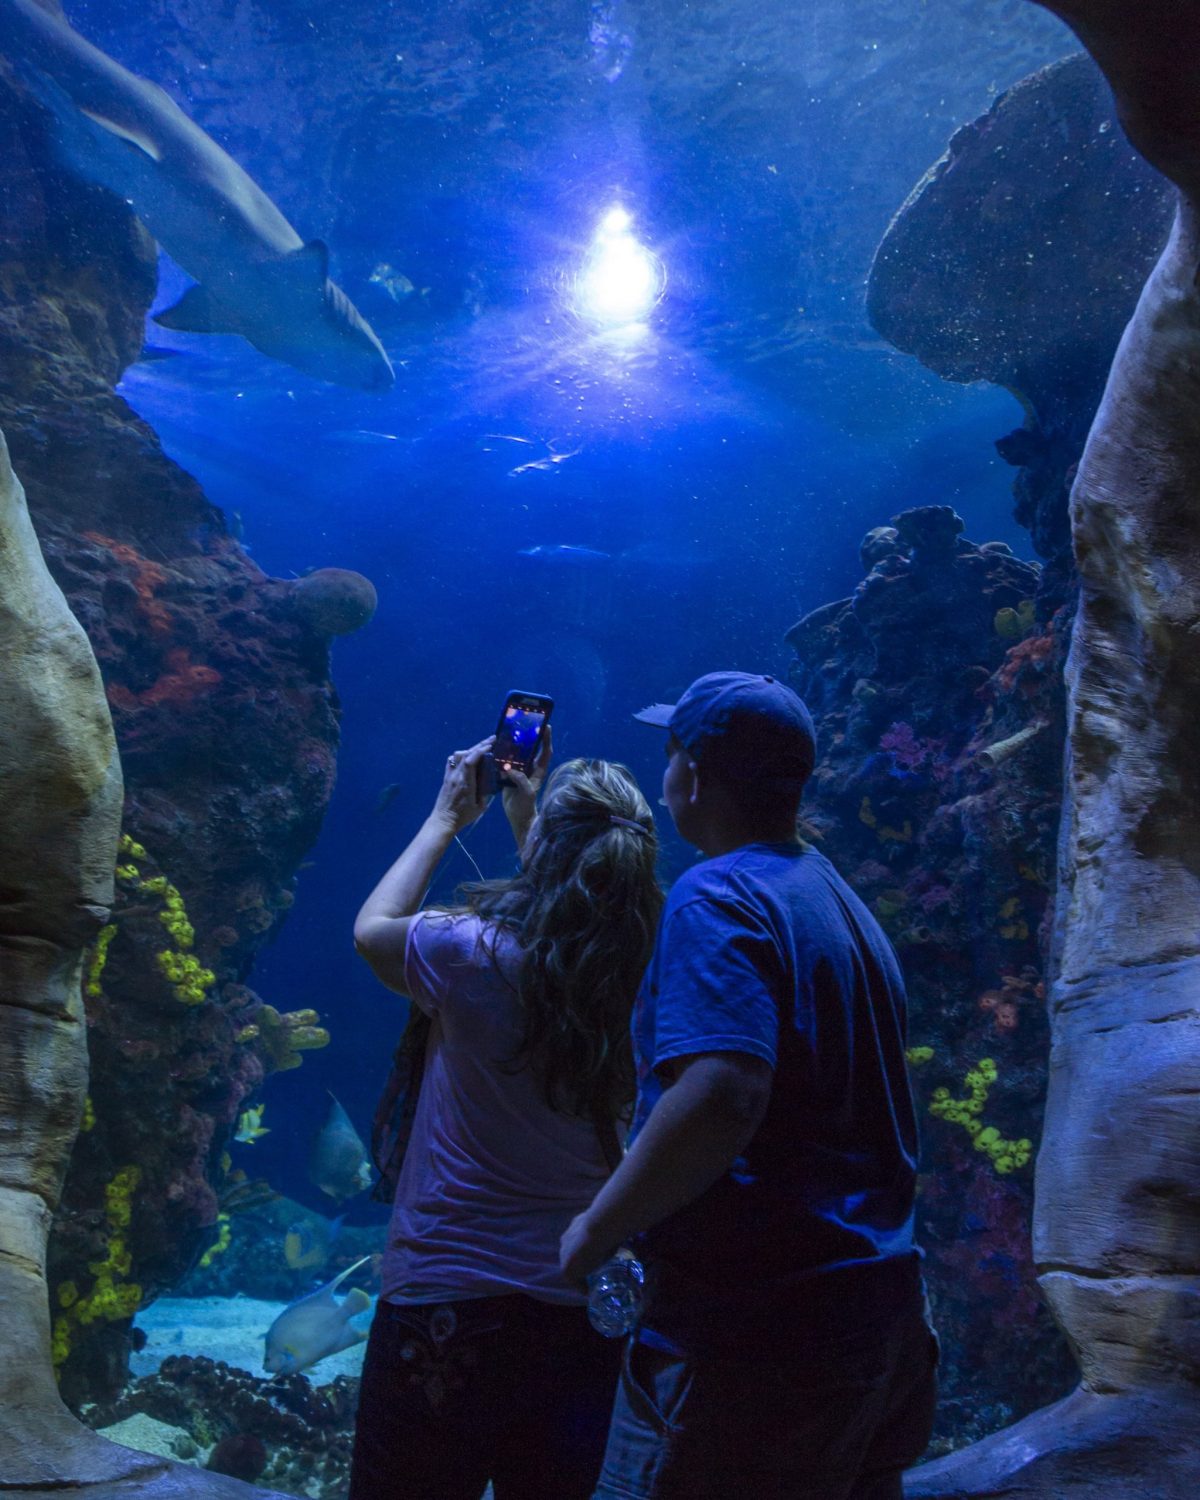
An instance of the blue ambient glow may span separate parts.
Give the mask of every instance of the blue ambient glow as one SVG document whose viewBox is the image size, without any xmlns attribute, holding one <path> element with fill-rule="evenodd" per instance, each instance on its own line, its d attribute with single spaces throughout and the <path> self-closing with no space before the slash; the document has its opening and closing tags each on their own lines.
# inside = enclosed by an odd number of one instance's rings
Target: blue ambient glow
<svg viewBox="0 0 1200 1500">
<path fill-rule="evenodd" d="M 591 248 L 576 283 L 574 303 L 579 314 L 600 327 L 615 328 L 639 322 L 650 312 L 662 296 L 665 288 L 665 270 L 659 257 L 639 241 L 632 232 L 632 217 L 623 207 L 615 206 L 604 215 L 594 235 Z"/>
</svg>

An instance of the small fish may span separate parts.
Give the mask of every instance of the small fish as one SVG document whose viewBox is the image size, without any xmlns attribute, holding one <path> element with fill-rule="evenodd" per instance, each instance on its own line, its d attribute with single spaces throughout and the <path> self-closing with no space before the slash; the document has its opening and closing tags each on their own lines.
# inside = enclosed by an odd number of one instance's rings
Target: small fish
<svg viewBox="0 0 1200 1500">
<path fill-rule="evenodd" d="M 252 1144 L 270 1131 L 270 1127 L 264 1127 L 261 1122 L 265 1111 L 265 1104 L 247 1109 L 240 1114 L 234 1140 L 246 1144 Z"/>
<path fill-rule="evenodd" d="M 372 1175 L 365 1146 L 346 1112 L 334 1096 L 330 1094 L 331 1103 L 324 1123 L 314 1137 L 309 1162 L 309 1177 L 313 1183 L 339 1203 L 369 1187 Z"/>
<path fill-rule="evenodd" d="M 427 297 L 431 289 L 427 287 L 418 289 L 408 276 L 399 271 L 388 263 L 381 262 L 375 266 L 368 278 L 370 283 L 380 286 L 392 300 L 399 304 L 414 296 Z"/>
<path fill-rule="evenodd" d="M 596 565 L 609 562 L 613 559 L 610 553 L 584 546 L 572 544 L 539 544 L 528 548 L 519 549 L 518 555 L 541 562 L 571 565 Z"/>
<path fill-rule="evenodd" d="M 516 477 L 529 472 L 557 472 L 557 466 L 576 456 L 582 451 L 581 447 L 562 453 L 553 451 L 544 457 L 521 464 L 508 471 L 507 477 Z"/>
<path fill-rule="evenodd" d="M 272 1375 L 298 1373 L 330 1355 L 366 1340 L 367 1331 L 352 1320 L 374 1307 L 372 1299 L 363 1289 L 353 1288 L 340 1302 L 335 1295 L 337 1288 L 352 1273 L 369 1260 L 368 1255 L 343 1271 L 329 1283 L 292 1303 L 279 1314 L 265 1334 L 264 1370 Z"/>
<path fill-rule="evenodd" d="M 398 442 L 399 435 L 368 429 L 339 430 L 330 434 L 331 439 L 340 443 L 364 446 L 378 446 Z"/>
<path fill-rule="evenodd" d="M 386 811 L 392 804 L 405 787 L 403 782 L 393 782 L 382 788 L 372 809 L 374 814 L 379 815 Z"/>
<path fill-rule="evenodd" d="M 345 1214 L 331 1220 L 319 1217 L 294 1223 L 289 1228 L 284 1238 L 284 1259 L 291 1270 L 321 1269 L 326 1262 L 332 1247 L 343 1226 Z"/>
</svg>

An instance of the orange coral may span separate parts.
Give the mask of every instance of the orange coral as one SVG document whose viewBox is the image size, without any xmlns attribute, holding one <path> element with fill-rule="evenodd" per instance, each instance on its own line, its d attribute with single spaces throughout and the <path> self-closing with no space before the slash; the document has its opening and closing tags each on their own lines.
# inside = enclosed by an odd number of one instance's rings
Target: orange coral
<svg viewBox="0 0 1200 1500">
<path fill-rule="evenodd" d="M 1054 653 L 1054 634 L 1047 633 L 1026 638 L 1011 648 L 1006 654 L 1004 663 L 996 675 L 996 684 L 999 691 L 1007 694 L 1013 691 L 1026 669 L 1036 674 L 1042 673 Z"/>
<path fill-rule="evenodd" d="M 145 557 L 129 544 L 119 542 L 98 532 L 88 531 L 83 534 L 86 539 L 106 548 L 114 558 L 128 569 L 131 582 L 139 602 L 139 608 L 153 634 L 168 634 L 171 629 L 171 617 L 165 606 L 155 596 L 157 589 L 169 580 L 165 569 Z"/>
<path fill-rule="evenodd" d="M 140 702 L 145 705 L 172 704 L 185 704 L 221 681 L 221 674 L 209 666 L 192 663 L 189 652 L 183 647 L 167 652 L 166 663 L 168 670 L 160 676 L 153 685 L 138 695 Z"/>
</svg>

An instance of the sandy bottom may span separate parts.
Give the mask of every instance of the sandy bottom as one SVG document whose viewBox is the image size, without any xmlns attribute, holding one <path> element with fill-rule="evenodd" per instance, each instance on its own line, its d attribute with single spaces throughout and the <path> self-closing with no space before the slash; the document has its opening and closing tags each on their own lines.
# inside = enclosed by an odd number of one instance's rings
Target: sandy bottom
<svg viewBox="0 0 1200 1500">
<path fill-rule="evenodd" d="M 134 1377 L 155 1373 L 165 1358 L 174 1355 L 206 1356 L 266 1379 L 262 1364 L 265 1332 L 287 1303 L 241 1298 L 161 1298 L 136 1315 L 135 1325 L 147 1335 L 146 1347 L 132 1354 L 129 1366 Z M 304 1372 L 314 1384 L 328 1383 L 338 1374 L 359 1375 L 365 1352 L 365 1342 L 318 1361 Z"/>
</svg>

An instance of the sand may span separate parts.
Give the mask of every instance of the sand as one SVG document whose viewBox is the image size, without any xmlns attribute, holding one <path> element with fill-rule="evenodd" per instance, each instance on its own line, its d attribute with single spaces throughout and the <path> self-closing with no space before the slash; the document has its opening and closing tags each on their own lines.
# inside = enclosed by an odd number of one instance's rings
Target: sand
<svg viewBox="0 0 1200 1500">
<path fill-rule="evenodd" d="M 265 1332 L 287 1304 L 241 1297 L 161 1298 L 136 1315 L 135 1325 L 148 1335 L 145 1347 L 130 1357 L 131 1374 L 139 1376 L 155 1373 L 165 1358 L 174 1355 L 206 1356 L 267 1379 L 262 1364 Z M 326 1358 L 303 1372 L 315 1384 L 328 1383 L 338 1374 L 355 1375 L 360 1374 L 366 1345 L 362 1343 Z"/>
</svg>

